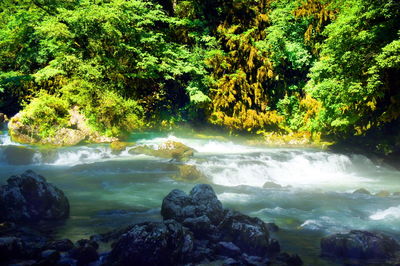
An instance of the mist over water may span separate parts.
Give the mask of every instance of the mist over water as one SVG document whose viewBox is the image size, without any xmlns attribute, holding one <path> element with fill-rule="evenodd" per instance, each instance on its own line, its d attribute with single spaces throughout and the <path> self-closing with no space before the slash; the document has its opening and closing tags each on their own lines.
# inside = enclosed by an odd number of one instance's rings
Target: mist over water
<svg viewBox="0 0 400 266">
<path fill-rule="evenodd" d="M 63 224 L 58 226 L 55 233 L 59 238 L 67 237 L 75 240 L 136 222 L 161 219 L 159 212 L 162 200 L 172 189 L 178 188 L 188 192 L 194 184 L 176 181 L 172 178 L 176 173 L 176 168 L 170 166 L 177 162 L 143 155 L 132 155 L 127 151 L 136 145 L 148 145 L 154 148 L 168 140 L 179 141 L 195 149 L 198 153 L 187 163 L 195 165 L 207 178 L 214 188 L 225 207 L 232 208 L 252 216 L 256 216 L 267 222 L 275 222 L 282 230 L 274 236 L 279 239 L 284 250 L 299 253 L 309 265 L 335 265 L 319 257 L 319 238 L 327 234 L 355 229 L 361 229 L 386 232 L 399 239 L 400 213 L 400 196 L 392 193 L 400 192 L 400 172 L 386 165 L 379 164 L 360 154 L 342 154 L 314 149 L 291 149 L 254 147 L 233 142 L 186 137 L 151 135 L 147 137 L 133 137 L 135 141 L 120 154 L 113 154 L 108 145 L 89 145 L 52 149 L 40 147 L 30 147 L 13 143 L 7 135 L 7 131 L 0 135 L 0 164 L 1 170 L 0 180 L 3 184 L 10 175 L 19 174 L 31 168 L 62 189 L 70 200 L 71 208 L 71 217 Z M 370 191 L 371 195 L 351 193 L 358 188 L 364 188 Z M 383 197 L 373 195 L 382 190 L 390 192 L 391 196 Z M 270 182 L 268 187 L 262 188 L 266 182 Z"/>
</svg>

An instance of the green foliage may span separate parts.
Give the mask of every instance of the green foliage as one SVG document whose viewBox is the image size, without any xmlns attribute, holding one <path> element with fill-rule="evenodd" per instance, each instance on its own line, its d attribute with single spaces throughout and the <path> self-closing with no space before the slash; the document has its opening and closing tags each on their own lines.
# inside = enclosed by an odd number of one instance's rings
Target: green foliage
<svg viewBox="0 0 400 266">
<path fill-rule="evenodd" d="M 68 115 L 56 110 L 78 108 L 86 116 L 90 128 L 109 136 L 120 136 L 148 125 L 153 126 L 159 124 L 167 126 L 182 122 L 203 124 L 207 121 L 234 131 L 264 132 L 268 135 L 298 132 L 310 136 L 331 135 L 339 139 L 375 131 L 389 132 L 400 120 L 400 4 L 393 0 L 376 1 L 368 0 L 201 0 L 80 0 L 5 0 L 0 3 L 0 110 L 10 115 L 18 112 L 24 102 L 32 103 L 24 106 L 25 122 L 38 125 L 32 118 L 44 123 L 40 128 L 45 136 L 55 133 L 50 127 L 64 125 Z M 57 104 L 44 109 L 52 118 L 47 122 L 41 118 L 40 107 L 52 100 Z"/>
<path fill-rule="evenodd" d="M 399 92 L 395 89 L 398 85 L 399 63 L 395 58 L 398 53 L 398 43 L 400 4 L 393 1 L 349 1 L 343 6 L 336 20 L 327 26 L 324 32 L 326 39 L 322 45 L 320 59 L 313 67 L 309 75 L 311 79 L 307 86 L 312 96 L 321 101 L 323 107 L 320 113 L 316 130 L 339 136 L 345 136 L 362 133 L 372 127 L 380 126 L 384 122 L 399 118 Z"/>
<path fill-rule="evenodd" d="M 47 94 L 48 93 L 41 91 L 24 109 L 20 115 L 20 122 L 30 126 L 32 132 L 37 132 L 40 137 L 44 138 L 54 136 L 54 135 L 58 129 L 69 126 L 70 115 L 68 111 L 69 111 L 69 105 L 66 100 L 56 96 Z"/>
</svg>

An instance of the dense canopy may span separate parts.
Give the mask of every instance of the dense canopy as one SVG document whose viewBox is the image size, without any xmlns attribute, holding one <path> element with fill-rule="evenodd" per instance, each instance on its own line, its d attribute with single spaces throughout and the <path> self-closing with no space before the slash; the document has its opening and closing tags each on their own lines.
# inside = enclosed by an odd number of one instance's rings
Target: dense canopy
<svg viewBox="0 0 400 266">
<path fill-rule="evenodd" d="M 213 125 L 228 129 L 231 133 L 249 132 L 267 135 L 272 133 L 284 135 L 294 133 L 308 134 L 312 139 L 321 136 L 339 140 L 370 137 L 372 148 L 388 153 L 400 150 L 400 2 L 393 0 L 203 0 L 13 0 L 3 0 L 0 5 L 0 110 L 10 116 L 22 110 L 21 121 L 32 125 L 43 137 L 50 136 L 60 127 L 68 127 L 71 109 L 76 108 L 85 116 L 90 127 L 104 135 L 120 137 L 133 130 L 158 126 L 171 126 L 184 122 L 199 125 Z"/>
</svg>

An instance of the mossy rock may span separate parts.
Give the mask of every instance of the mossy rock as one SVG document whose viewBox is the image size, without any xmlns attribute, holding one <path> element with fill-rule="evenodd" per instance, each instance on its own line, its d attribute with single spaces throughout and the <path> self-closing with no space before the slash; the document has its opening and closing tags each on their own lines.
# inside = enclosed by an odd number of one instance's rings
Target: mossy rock
<svg viewBox="0 0 400 266">
<path fill-rule="evenodd" d="M 179 142 L 172 141 L 168 141 L 164 143 L 159 145 L 157 150 L 145 145 L 135 147 L 129 150 L 129 154 L 143 154 L 163 158 L 169 159 L 173 159 L 179 162 L 182 161 L 186 161 L 194 155 L 195 150 Z"/>
<path fill-rule="evenodd" d="M 380 197 L 388 197 L 390 196 L 390 192 L 385 190 L 382 190 L 378 192 L 375 194 L 375 196 Z"/>
<path fill-rule="evenodd" d="M 199 171 L 195 165 L 178 165 L 178 171 L 177 175 L 173 177 L 175 180 L 188 182 L 203 183 L 209 183 L 209 182 L 204 174 L 200 171 Z"/>
<path fill-rule="evenodd" d="M 144 145 L 142 146 L 138 146 L 130 149 L 128 152 L 129 153 L 134 155 L 141 154 L 152 156 L 156 156 L 155 154 L 155 150 L 150 147 L 151 146 Z"/>
<path fill-rule="evenodd" d="M 187 160 L 194 155 L 195 150 L 187 146 L 182 143 L 173 141 L 168 141 L 162 144 L 161 144 L 155 152 L 156 156 L 164 158 L 169 158 L 174 159 L 177 161 L 185 161 Z"/>
<path fill-rule="evenodd" d="M 115 141 L 110 143 L 110 147 L 112 151 L 113 154 L 119 154 L 126 149 L 126 148 L 129 144 L 125 142 Z"/>
<path fill-rule="evenodd" d="M 371 194 L 372 193 L 367 190 L 363 188 L 361 188 L 356 190 L 352 193 L 354 194 L 358 194 L 371 195 Z"/>
</svg>

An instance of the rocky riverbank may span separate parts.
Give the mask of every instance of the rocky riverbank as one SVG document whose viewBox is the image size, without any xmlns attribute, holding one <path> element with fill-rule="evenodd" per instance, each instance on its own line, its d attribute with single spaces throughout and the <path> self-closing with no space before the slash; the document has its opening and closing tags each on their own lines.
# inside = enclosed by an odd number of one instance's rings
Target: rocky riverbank
<svg viewBox="0 0 400 266">
<path fill-rule="evenodd" d="M 12 176 L 0 189 L 0 264 L 33 265 L 195 265 L 202 264 L 225 265 L 302 265 L 302 260 L 298 255 L 281 252 L 286 249 L 273 236 L 280 234 L 276 225 L 223 207 L 210 185 L 195 185 L 188 195 L 180 190 L 173 190 L 164 198 L 161 208 L 162 221 L 133 224 L 125 228 L 73 242 L 67 239 L 53 239 L 48 232 L 47 223 L 56 221 L 61 222 L 69 217 L 69 203 L 63 192 L 32 171 L 28 171 L 19 176 Z M 394 265 L 398 262 L 400 246 L 395 240 L 382 234 L 363 231 L 352 231 L 348 233 L 330 235 L 321 240 L 321 255 L 337 261 L 355 261 L 359 264 L 373 263 Z M 99 245 L 110 249 L 99 249 Z"/>
</svg>

